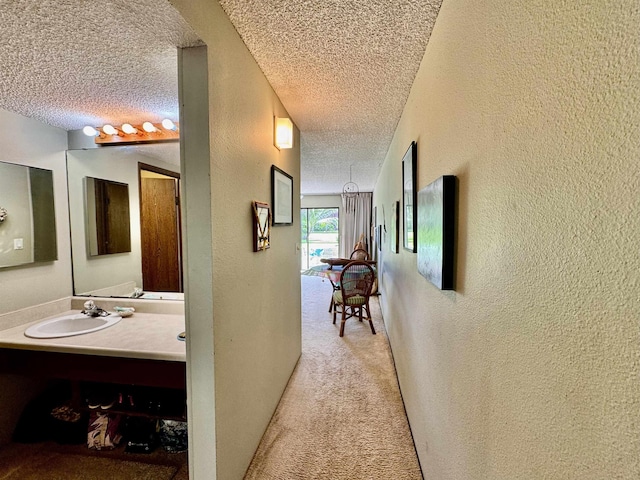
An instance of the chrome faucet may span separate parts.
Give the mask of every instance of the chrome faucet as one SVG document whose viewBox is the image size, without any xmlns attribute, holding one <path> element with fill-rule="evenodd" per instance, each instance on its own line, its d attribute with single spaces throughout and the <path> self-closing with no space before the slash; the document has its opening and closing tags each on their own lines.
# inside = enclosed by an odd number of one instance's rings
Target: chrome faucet
<svg viewBox="0 0 640 480">
<path fill-rule="evenodd" d="M 106 316 L 110 315 L 110 313 L 95 305 L 95 303 L 93 300 L 89 300 L 84 303 L 84 309 L 80 312 L 91 317 Z"/>
<path fill-rule="evenodd" d="M 142 288 L 134 288 L 134 291 L 132 295 L 130 296 L 133 298 L 140 298 L 144 293 Z"/>
</svg>

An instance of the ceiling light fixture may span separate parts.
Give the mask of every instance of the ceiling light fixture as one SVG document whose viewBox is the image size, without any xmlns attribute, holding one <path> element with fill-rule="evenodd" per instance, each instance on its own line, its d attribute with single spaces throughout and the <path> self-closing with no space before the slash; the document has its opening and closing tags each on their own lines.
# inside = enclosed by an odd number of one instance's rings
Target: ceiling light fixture
<svg viewBox="0 0 640 480">
<path fill-rule="evenodd" d="M 100 135 L 100 131 L 95 128 L 91 126 L 85 126 L 83 129 L 83 133 L 88 136 L 92 137 L 96 137 Z"/>
<path fill-rule="evenodd" d="M 121 128 L 123 132 L 130 135 L 134 135 L 138 133 L 138 130 L 130 124 L 129 123 L 126 123 L 122 124 Z"/>
<path fill-rule="evenodd" d="M 287 118 L 274 117 L 274 144 L 279 150 L 284 149 L 289 149 L 293 147 L 293 125 L 291 120 Z"/>
<path fill-rule="evenodd" d="M 158 131 L 158 130 L 152 123 L 147 121 L 148 122 L 144 122 L 142 125 L 143 130 L 148 133 L 152 133 Z"/>
<path fill-rule="evenodd" d="M 108 124 L 99 127 L 85 126 L 82 130 L 85 135 L 95 137 L 95 143 L 99 145 L 108 145 L 159 142 L 178 141 L 180 137 L 177 124 L 166 118 L 162 123 L 153 123 L 149 121 L 145 121 L 140 125 L 137 124 L 123 123 L 120 129 Z"/>
<path fill-rule="evenodd" d="M 109 124 L 105 124 L 102 128 L 102 130 L 105 134 L 110 135 L 118 135 L 118 131 L 116 128 Z"/>
<path fill-rule="evenodd" d="M 176 131 L 177 131 L 177 127 L 172 120 L 168 119 L 164 119 L 161 123 L 163 128 L 167 130 Z"/>
<path fill-rule="evenodd" d="M 359 189 L 358 185 L 351 180 L 351 166 L 352 168 L 351 164 L 350 167 L 349 182 L 345 183 L 343 187 L 343 195 L 347 196 L 348 197 L 353 197 L 359 194 Z"/>
</svg>

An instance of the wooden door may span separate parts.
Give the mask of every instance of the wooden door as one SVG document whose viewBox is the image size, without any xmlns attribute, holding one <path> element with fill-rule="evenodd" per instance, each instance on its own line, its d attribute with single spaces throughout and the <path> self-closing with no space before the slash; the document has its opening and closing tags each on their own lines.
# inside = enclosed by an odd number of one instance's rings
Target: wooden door
<svg viewBox="0 0 640 480">
<path fill-rule="evenodd" d="M 177 178 L 150 178 L 140 177 L 141 216 L 142 269 L 143 277 L 143 289 L 147 291 L 182 292 L 182 278 L 180 248 L 179 206 L 178 182 Z"/>
</svg>

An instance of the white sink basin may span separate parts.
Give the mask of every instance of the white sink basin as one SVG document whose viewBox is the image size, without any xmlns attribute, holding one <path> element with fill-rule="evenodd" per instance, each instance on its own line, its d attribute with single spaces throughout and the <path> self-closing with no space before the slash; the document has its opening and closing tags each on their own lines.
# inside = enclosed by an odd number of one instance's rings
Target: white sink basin
<svg viewBox="0 0 640 480">
<path fill-rule="evenodd" d="M 78 313 L 55 318 L 43 321 L 30 327 L 25 331 L 25 335 L 32 338 L 53 338 L 73 336 L 94 332 L 114 325 L 120 321 L 122 317 L 113 314 L 103 317 L 93 317 Z"/>
</svg>

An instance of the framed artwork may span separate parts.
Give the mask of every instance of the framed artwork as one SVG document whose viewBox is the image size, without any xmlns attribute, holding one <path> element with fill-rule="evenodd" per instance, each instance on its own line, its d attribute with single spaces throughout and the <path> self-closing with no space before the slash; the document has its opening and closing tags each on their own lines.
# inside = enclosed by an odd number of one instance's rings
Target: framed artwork
<svg viewBox="0 0 640 480">
<path fill-rule="evenodd" d="M 372 222 L 371 225 L 371 236 L 374 240 L 375 242 L 375 232 L 376 226 L 377 212 L 377 208 L 375 205 L 373 208 Z"/>
<path fill-rule="evenodd" d="M 376 231 L 376 240 L 378 247 L 378 251 L 382 251 L 383 236 L 382 225 L 378 225 Z"/>
<path fill-rule="evenodd" d="M 272 221 L 273 225 L 293 225 L 293 180 L 291 176 L 274 165 L 271 166 L 271 190 L 273 210 L 273 217 Z"/>
<path fill-rule="evenodd" d="M 417 250 L 417 210 L 415 207 L 417 203 L 416 187 L 417 181 L 417 145 L 414 140 L 410 145 L 403 158 L 402 163 L 403 199 L 403 248 L 415 253 Z"/>
<path fill-rule="evenodd" d="M 270 206 L 265 203 L 255 201 L 252 202 L 253 236 L 253 251 L 256 252 L 262 251 L 270 248 L 270 236 L 271 214 Z"/>
<path fill-rule="evenodd" d="M 391 252 L 395 253 L 399 253 L 399 201 L 395 201 L 392 205 L 391 212 L 390 235 L 390 246 Z"/>
<path fill-rule="evenodd" d="M 421 190 L 418 195 L 418 250 L 417 255 L 418 271 L 438 288 L 442 290 L 454 290 L 455 223 L 456 177 L 451 175 L 441 177 Z"/>
</svg>

